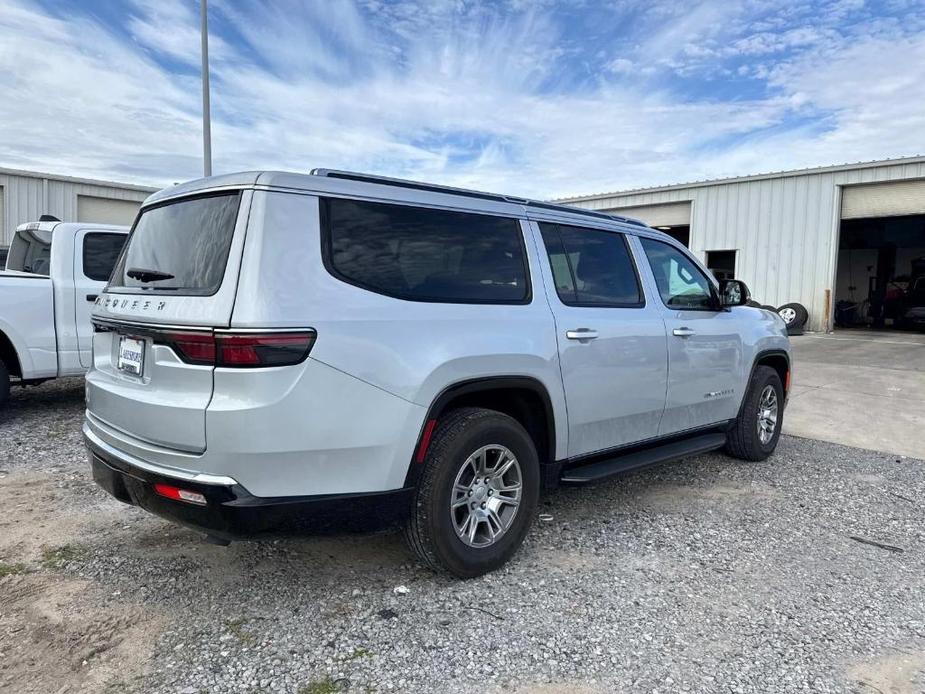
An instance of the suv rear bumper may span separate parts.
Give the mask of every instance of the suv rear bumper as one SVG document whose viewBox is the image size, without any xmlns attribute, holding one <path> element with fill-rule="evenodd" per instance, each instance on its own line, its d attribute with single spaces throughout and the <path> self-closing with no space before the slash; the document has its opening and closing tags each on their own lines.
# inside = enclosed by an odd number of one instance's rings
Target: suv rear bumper
<svg viewBox="0 0 925 694">
<path fill-rule="evenodd" d="M 379 527 L 406 517 L 411 507 L 412 487 L 382 492 L 284 497 L 256 497 L 231 478 L 212 476 L 195 476 L 137 461 L 127 461 L 98 439 L 85 426 L 84 433 L 94 481 L 116 499 L 206 534 L 230 540 L 286 534 Z M 161 496 L 155 490 L 155 484 L 164 484 L 199 493 L 207 500 L 204 505 L 175 500 Z"/>
</svg>

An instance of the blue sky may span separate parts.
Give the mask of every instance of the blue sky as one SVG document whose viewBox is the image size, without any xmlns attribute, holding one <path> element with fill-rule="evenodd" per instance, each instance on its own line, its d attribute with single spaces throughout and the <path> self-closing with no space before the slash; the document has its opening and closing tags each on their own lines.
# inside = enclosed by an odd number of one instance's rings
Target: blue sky
<svg viewBox="0 0 925 694">
<path fill-rule="evenodd" d="M 214 170 L 344 168 L 538 197 L 554 197 L 792 168 L 925 153 L 925 0 L 825 0 L 818 2 L 515 0 L 480 2 L 467 0 L 210 0 Z M 196 177 L 201 173 L 198 0 L 127 1 L 2 0 L 0 16 L 0 165 L 161 185 Z"/>
</svg>

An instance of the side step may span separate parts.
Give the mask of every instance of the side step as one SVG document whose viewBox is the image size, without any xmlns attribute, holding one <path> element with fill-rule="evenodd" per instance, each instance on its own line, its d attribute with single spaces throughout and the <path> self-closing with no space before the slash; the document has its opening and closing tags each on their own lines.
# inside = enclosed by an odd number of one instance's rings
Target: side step
<svg viewBox="0 0 925 694">
<path fill-rule="evenodd" d="M 595 482 L 628 471 L 653 464 L 671 461 L 717 449 L 726 444 L 726 434 L 720 432 L 700 435 L 643 449 L 636 449 L 604 460 L 564 470 L 560 479 L 561 484 L 579 485 Z"/>
</svg>

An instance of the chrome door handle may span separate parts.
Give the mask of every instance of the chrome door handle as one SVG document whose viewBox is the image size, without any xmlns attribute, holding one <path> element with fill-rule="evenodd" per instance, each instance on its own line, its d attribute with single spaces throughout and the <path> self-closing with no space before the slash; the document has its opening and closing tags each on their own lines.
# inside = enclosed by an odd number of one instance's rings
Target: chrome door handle
<svg viewBox="0 0 925 694">
<path fill-rule="evenodd" d="M 598 331 L 586 328 L 577 328 L 579 329 L 567 330 L 566 333 L 566 338 L 573 340 L 587 340 L 596 339 L 598 336 Z"/>
<path fill-rule="evenodd" d="M 695 335 L 696 333 L 695 331 L 689 328 L 685 327 L 675 328 L 673 331 L 673 335 L 679 337 L 689 337 Z"/>
</svg>

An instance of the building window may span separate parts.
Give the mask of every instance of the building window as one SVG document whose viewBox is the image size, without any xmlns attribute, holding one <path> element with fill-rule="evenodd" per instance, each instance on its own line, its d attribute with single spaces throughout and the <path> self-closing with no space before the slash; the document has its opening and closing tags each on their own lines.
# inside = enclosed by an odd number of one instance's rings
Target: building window
<svg viewBox="0 0 925 694">
<path fill-rule="evenodd" d="M 730 279 L 735 279 L 735 271 L 736 255 L 737 251 L 733 250 L 706 251 L 706 264 L 709 269 L 717 280 Z"/>
</svg>

